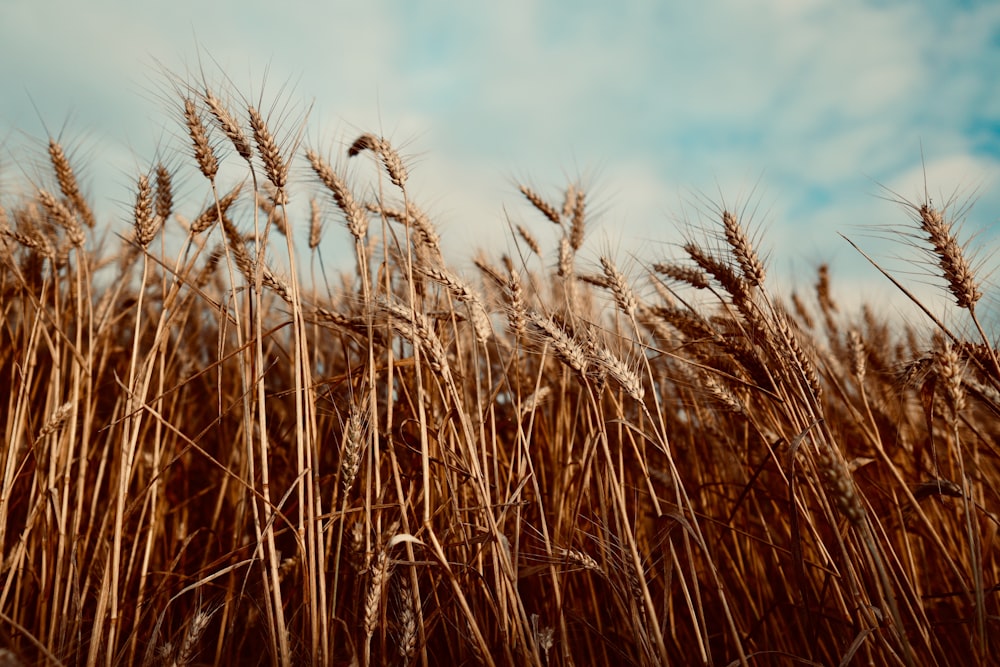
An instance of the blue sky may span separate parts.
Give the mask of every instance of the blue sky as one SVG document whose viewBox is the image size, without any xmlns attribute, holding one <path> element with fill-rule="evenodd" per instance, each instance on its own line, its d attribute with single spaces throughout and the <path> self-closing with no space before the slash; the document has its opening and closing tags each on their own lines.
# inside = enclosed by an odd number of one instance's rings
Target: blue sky
<svg viewBox="0 0 1000 667">
<path fill-rule="evenodd" d="M 678 227 L 706 218 L 719 200 L 756 209 L 753 220 L 778 281 L 812 283 L 816 264 L 832 262 L 835 287 L 881 299 L 893 292 L 836 233 L 846 233 L 893 266 L 892 255 L 914 253 L 883 241 L 888 226 L 906 225 L 905 212 L 879 198 L 881 183 L 914 201 L 922 197 L 924 162 L 933 201 L 974 195 L 977 200 L 965 223 L 983 259 L 991 260 L 1000 214 L 1000 3 L 797 0 L 702 2 L 619 1 L 485 2 L 262 2 L 258 0 L 162 3 L 7 0 L 0 28 L 0 194 L 6 200 L 19 185 L 26 164 L 39 163 L 45 124 L 79 155 L 107 220 L 125 219 L 135 174 L 161 152 L 187 150 L 174 112 L 163 100 L 168 87 L 158 63 L 181 76 L 197 73 L 200 53 L 209 81 L 223 83 L 223 71 L 242 94 L 261 94 L 299 116 L 309 109 L 305 142 L 327 150 L 369 129 L 387 135 L 410 159 L 412 193 L 437 219 L 456 264 L 472 256 L 472 247 L 508 248 L 505 215 L 527 224 L 552 249 L 556 230 L 524 208 L 513 183 L 523 180 L 555 199 L 567 179 L 584 178 L 597 213 L 584 259 L 595 261 L 601 253 L 649 261 L 677 255 Z M 330 227 L 328 254 L 334 257 L 347 232 Z M 912 280 L 933 284 L 919 269 Z"/>
</svg>

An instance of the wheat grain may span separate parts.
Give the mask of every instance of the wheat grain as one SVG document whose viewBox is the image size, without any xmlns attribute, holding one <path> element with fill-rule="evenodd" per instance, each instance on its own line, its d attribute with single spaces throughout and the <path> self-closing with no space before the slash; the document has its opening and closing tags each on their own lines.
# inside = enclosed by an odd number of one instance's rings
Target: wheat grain
<svg viewBox="0 0 1000 667">
<path fill-rule="evenodd" d="M 581 551 L 573 549 L 558 548 L 557 553 L 569 563 L 572 563 L 586 570 L 601 572 L 601 568 L 595 559 Z"/>
<path fill-rule="evenodd" d="M 224 105 L 221 100 L 214 95 L 210 89 L 206 88 L 202 97 L 220 128 L 233 145 L 241 157 L 249 163 L 252 159 L 252 149 L 244 131 L 235 118 Z"/>
<path fill-rule="evenodd" d="M 348 230 L 357 241 L 362 242 L 367 234 L 368 226 L 368 219 L 362 207 L 357 204 L 352 194 L 344 181 L 320 155 L 312 150 L 308 150 L 306 154 L 314 172 L 332 195 L 335 202 L 344 215 L 347 223 Z"/>
<path fill-rule="evenodd" d="M 611 261 L 605 257 L 601 257 L 600 262 L 606 278 L 608 287 L 612 292 L 619 310 L 629 318 L 634 318 L 638 305 L 638 301 L 631 287 L 628 283 L 623 275 Z"/>
<path fill-rule="evenodd" d="M 341 485 L 343 496 L 347 495 L 353 485 L 360 467 L 366 442 L 365 429 L 365 414 L 359 406 L 352 404 L 349 413 L 342 445 L 342 456 L 340 470 Z"/>
<path fill-rule="evenodd" d="M 747 282 L 740 276 L 736 275 L 732 268 L 707 253 L 701 248 L 693 243 L 688 242 L 682 248 L 698 266 L 714 278 L 733 299 L 738 308 L 743 312 L 743 306 L 751 300 Z"/>
<path fill-rule="evenodd" d="M 182 642 L 178 651 L 175 663 L 179 667 L 191 664 L 196 654 L 196 648 L 209 624 L 213 614 L 202 610 L 199 610 L 192 619 L 187 628 Z"/>
<path fill-rule="evenodd" d="M 220 219 L 220 214 L 224 217 L 240 195 L 243 185 L 239 183 L 229 192 L 217 201 L 214 201 L 205 208 L 202 212 L 191 224 L 191 232 L 197 234 L 205 231 Z"/>
<path fill-rule="evenodd" d="M 481 298 L 467 283 L 451 272 L 445 269 L 418 264 L 414 268 L 417 272 L 430 278 L 445 287 L 453 297 L 467 304 L 477 340 L 484 345 L 492 335 L 492 329 L 486 308 Z"/>
<path fill-rule="evenodd" d="M 523 239 L 530 250 L 537 256 L 541 256 L 541 251 L 540 246 L 536 238 L 522 225 L 517 225 L 516 229 L 521 238 Z"/>
<path fill-rule="evenodd" d="M 705 289 L 709 287 L 708 279 L 703 271 L 692 267 L 687 267 L 669 263 L 655 263 L 650 267 L 656 272 L 674 280 L 685 283 L 697 289 Z"/>
<path fill-rule="evenodd" d="M 558 210 L 539 196 L 536 192 L 526 185 L 521 185 L 519 189 L 528 201 L 549 220 L 556 224 L 561 224 L 561 218 Z"/>
<path fill-rule="evenodd" d="M 864 344 L 860 334 L 854 329 L 849 330 L 849 348 L 851 355 L 851 372 L 859 381 L 864 379 L 866 368 L 866 353 Z"/>
<path fill-rule="evenodd" d="M 138 181 L 133 223 L 137 242 L 143 248 L 149 245 L 158 230 L 158 225 L 153 214 L 154 209 L 152 188 L 148 177 L 144 174 L 139 177 Z"/>
<path fill-rule="evenodd" d="M 255 107 L 251 105 L 247 108 L 250 124 L 260 157 L 265 169 L 265 174 L 275 189 L 273 201 L 276 206 L 282 206 L 288 203 L 286 188 L 288 172 L 287 163 L 283 157 L 276 141 L 263 118 Z"/>
<path fill-rule="evenodd" d="M 399 592 L 400 606 L 399 620 L 401 628 L 398 649 L 399 656 L 407 660 L 413 658 L 415 653 L 417 640 L 417 620 L 412 589 L 408 586 L 403 586 Z"/>
<path fill-rule="evenodd" d="M 582 247 L 585 233 L 585 192 L 579 189 L 576 194 L 570 222 L 570 244 L 575 251 L 579 251 Z"/>
<path fill-rule="evenodd" d="M 194 101 L 189 98 L 184 99 L 184 115 L 186 126 L 194 147 L 194 156 L 200 171 L 209 181 L 213 182 L 218 172 L 218 160 L 209 142 L 207 132 L 195 105 Z"/>
<path fill-rule="evenodd" d="M 52 220 L 65 230 L 68 238 L 72 245 L 79 248 L 84 245 L 86 238 L 82 228 L 71 210 L 64 204 L 58 200 L 50 193 L 44 190 L 39 190 L 38 198 Z"/>
<path fill-rule="evenodd" d="M 155 205 L 154 209 L 158 222 L 158 226 L 162 226 L 171 216 L 173 209 L 173 198 L 172 177 L 169 171 L 162 163 L 158 163 L 155 169 L 155 178 L 156 188 Z"/>
<path fill-rule="evenodd" d="M 963 386 L 963 371 L 959 354 L 955 347 L 948 342 L 943 342 L 934 355 L 934 364 L 937 375 L 945 390 L 945 398 L 952 415 L 956 415 L 964 409 L 966 404 L 966 396 Z"/>
<path fill-rule="evenodd" d="M 319 204 L 315 197 L 311 197 L 309 201 L 310 203 L 310 220 L 308 246 L 311 250 L 315 250 L 319 245 L 321 241 L 322 229 L 322 221 Z"/>
<path fill-rule="evenodd" d="M 595 345 L 590 357 L 613 377 L 633 399 L 639 402 L 643 400 L 645 393 L 641 379 L 637 373 L 627 364 L 603 346 Z"/>
<path fill-rule="evenodd" d="M 369 205 L 368 210 L 411 227 L 417 232 L 416 239 L 419 244 L 424 246 L 436 260 L 441 258 L 440 239 L 438 234 L 426 213 L 411 201 L 407 201 L 405 210 L 377 205 Z"/>
<path fill-rule="evenodd" d="M 722 215 L 725 237 L 735 258 L 741 268 L 743 277 L 751 286 L 760 287 L 765 281 L 765 269 L 756 252 L 734 214 L 725 210 Z"/>
<path fill-rule="evenodd" d="M 72 400 L 58 407 L 40 430 L 37 436 L 37 440 L 42 440 L 47 436 L 60 430 L 69 417 L 75 404 Z"/>
<path fill-rule="evenodd" d="M 348 156 L 353 157 L 366 150 L 372 150 L 383 164 L 391 182 L 402 190 L 407 179 L 407 172 L 399 155 L 385 139 L 366 133 L 358 137 L 348 149 Z"/>
<path fill-rule="evenodd" d="M 552 346 L 560 360 L 581 374 L 586 374 L 588 367 L 588 356 L 582 346 L 570 337 L 548 317 L 528 309 L 525 313 L 526 320 L 543 334 L 544 339 L 548 341 Z"/>
<path fill-rule="evenodd" d="M 816 455 L 817 467 L 825 486 L 833 496 L 836 506 L 847 519 L 854 525 L 862 524 L 866 516 L 866 511 L 859 498 L 852 476 L 839 451 L 836 451 L 831 443 L 823 443 L 817 446 Z"/>
<path fill-rule="evenodd" d="M 383 548 L 378 554 L 369 571 L 369 584 L 364 606 L 363 623 L 364 636 L 370 639 L 374 633 L 376 628 L 381 604 L 383 590 L 390 577 L 390 571 L 387 548 Z"/>
<path fill-rule="evenodd" d="M 430 365 L 432 369 L 440 373 L 444 379 L 450 378 L 450 370 L 445 350 L 439 338 L 427 320 L 425 315 L 395 302 L 380 300 L 376 303 L 377 309 L 389 315 L 393 328 L 414 344 L 419 344 L 428 352 Z"/>
<path fill-rule="evenodd" d="M 919 209 L 919 218 L 922 230 L 926 233 L 936 255 L 945 278 L 958 306 L 962 308 L 972 309 L 982 296 L 974 278 L 973 272 L 963 250 L 952 231 L 952 223 L 946 222 L 942 212 L 924 203 Z"/>
<path fill-rule="evenodd" d="M 80 216 L 87 227 L 91 228 L 95 227 L 95 219 L 91 208 L 80 190 L 77 177 L 61 145 L 54 139 L 50 137 L 48 145 L 50 160 L 62 193 L 72 207 Z"/>
</svg>

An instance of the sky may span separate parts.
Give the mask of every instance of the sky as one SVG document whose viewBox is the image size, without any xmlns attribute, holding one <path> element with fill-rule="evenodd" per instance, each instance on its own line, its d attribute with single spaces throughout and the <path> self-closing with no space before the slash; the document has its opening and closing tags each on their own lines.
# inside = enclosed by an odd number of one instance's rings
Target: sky
<svg viewBox="0 0 1000 667">
<path fill-rule="evenodd" d="M 669 2 L 654 0 L 461 2 L 388 0 L 273 3 L 258 0 L 152 3 L 105 0 L 6 0 L 0 32 L 0 201 L 5 201 L 39 171 L 48 134 L 56 135 L 83 164 L 84 183 L 109 225 L 126 225 L 136 175 L 162 154 L 184 156 L 188 150 L 170 81 L 206 79 L 277 110 L 293 132 L 304 121 L 303 145 L 336 155 L 362 131 L 390 138 L 409 164 L 411 196 L 439 223 L 449 260 L 462 267 L 479 247 L 495 255 L 513 249 L 507 220 L 531 228 L 553 260 L 558 231 L 526 206 L 516 187 L 525 182 L 557 204 L 568 181 L 581 181 L 593 206 L 583 265 L 607 254 L 639 276 L 648 263 L 681 256 L 677 245 L 693 227 L 715 225 L 720 204 L 741 211 L 767 257 L 777 290 L 809 292 L 819 263 L 830 263 L 835 294 L 850 302 L 862 297 L 895 309 L 894 289 L 837 234 L 846 235 L 920 289 L 942 295 L 928 266 L 906 262 L 922 256 L 897 235 L 913 229 L 904 208 L 885 199 L 893 193 L 920 203 L 926 190 L 933 202 L 971 203 L 961 227 L 985 279 L 992 276 L 1000 224 L 1000 3 L 988 1 L 792 0 Z M 348 232 L 330 226 L 323 249 L 330 258 L 347 257 Z M 986 289 L 994 310 L 999 289 Z M 186 187 L 200 198 L 200 185 L 191 180 Z M 307 168 L 300 162 L 298 175 L 308 184 Z"/>
</svg>

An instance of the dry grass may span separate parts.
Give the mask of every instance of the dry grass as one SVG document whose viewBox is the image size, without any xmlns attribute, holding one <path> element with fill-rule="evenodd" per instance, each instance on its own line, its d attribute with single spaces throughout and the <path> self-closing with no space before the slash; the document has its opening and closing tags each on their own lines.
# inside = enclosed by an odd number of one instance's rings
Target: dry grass
<svg viewBox="0 0 1000 667">
<path fill-rule="evenodd" d="M 0 661 L 4 664 L 492 664 L 496 665 L 685 664 L 981 664 L 997 653 L 1000 369 L 994 345 L 975 314 L 983 290 L 947 217 L 926 202 L 909 206 L 947 286 L 976 340 L 931 319 L 922 330 L 838 307 L 824 266 L 814 296 L 777 297 L 765 283 L 765 267 L 736 213 L 719 210 L 719 228 L 682 246 L 685 259 L 662 258 L 638 282 L 606 256 L 585 275 L 586 193 L 572 184 L 558 207 L 527 186 L 520 189 L 539 216 L 562 229 L 556 246 L 544 249 L 526 225 L 516 226 L 522 258 L 478 256 L 479 283 L 444 263 L 435 226 L 407 185 L 405 163 L 386 139 L 365 133 L 332 160 L 245 104 L 246 119 L 205 86 L 181 89 L 177 135 L 189 140 L 180 174 L 155 163 L 137 176 L 132 232 L 106 244 L 63 146 L 51 140 L 52 186 L 3 203 L 0 248 L 0 389 L 4 443 L 0 458 Z M 356 252 L 356 271 L 333 293 L 301 285 L 296 241 L 318 258 L 321 236 L 339 231 Z M 246 180 L 220 183 L 225 161 Z M 183 242 L 169 255 L 163 233 Z M 172 187 L 185 181 L 183 202 Z"/>
</svg>

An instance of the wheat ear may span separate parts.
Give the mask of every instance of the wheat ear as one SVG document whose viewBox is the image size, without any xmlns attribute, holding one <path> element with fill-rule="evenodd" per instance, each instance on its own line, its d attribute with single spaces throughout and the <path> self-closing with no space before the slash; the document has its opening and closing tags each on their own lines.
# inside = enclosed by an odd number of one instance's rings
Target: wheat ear
<svg viewBox="0 0 1000 667">
<path fill-rule="evenodd" d="M 80 216 L 87 227 L 93 228 L 95 224 L 95 219 L 91 208 L 82 194 L 74 171 L 61 145 L 54 139 L 50 138 L 48 148 L 50 159 L 60 190 L 72 207 Z"/>
<path fill-rule="evenodd" d="M 279 149 L 277 142 L 260 113 L 254 106 L 248 106 L 248 113 L 250 124 L 260 157 L 265 169 L 265 173 L 268 179 L 275 187 L 275 194 L 273 200 L 276 206 L 287 204 L 287 194 L 285 189 L 287 182 L 288 166 Z"/>
<path fill-rule="evenodd" d="M 194 147 L 194 156 L 200 171 L 209 181 L 214 182 L 218 169 L 218 160 L 209 142 L 207 132 L 195 105 L 194 101 L 189 98 L 184 99 L 184 117 L 186 126 Z"/>
<path fill-rule="evenodd" d="M 361 206 L 356 202 L 345 182 L 319 154 L 312 150 L 307 150 L 306 155 L 314 172 L 333 197 L 334 201 L 345 217 L 348 229 L 354 238 L 360 242 L 365 238 L 368 228 L 368 218 Z"/>
<path fill-rule="evenodd" d="M 366 150 L 371 150 L 380 159 L 388 174 L 392 183 L 400 189 L 404 188 L 407 177 L 407 172 L 401 158 L 388 141 L 366 132 L 356 139 L 348 149 L 348 156 L 353 157 Z"/>
</svg>

